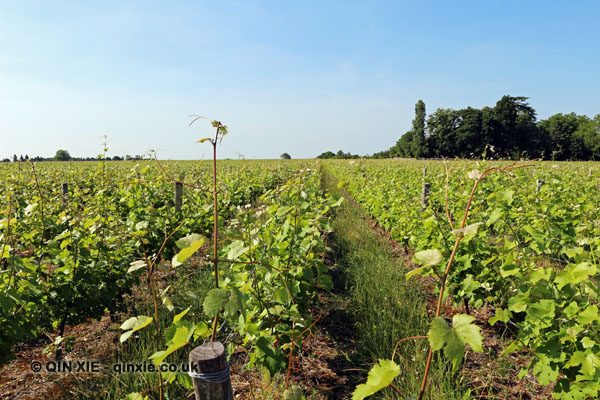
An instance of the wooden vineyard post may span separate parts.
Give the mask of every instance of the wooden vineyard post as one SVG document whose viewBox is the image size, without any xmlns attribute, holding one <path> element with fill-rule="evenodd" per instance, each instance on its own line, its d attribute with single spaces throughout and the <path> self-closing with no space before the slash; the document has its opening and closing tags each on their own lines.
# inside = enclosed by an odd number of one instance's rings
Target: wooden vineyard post
<svg viewBox="0 0 600 400">
<path fill-rule="evenodd" d="M 62 196 L 63 208 L 66 208 L 68 201 L 68 183 L 62 183 Z"/>
<path fill-rule="evenodd" d="M 183 186 L 181 182 L 175 182 L 175 196 L 174 200 L 175 204 L 175 208 L 176 212 L 180 213 L 181 212 L 182 204 L 182 200 Z"/>
<path fill-rule="evenodd" d="M 427 172 L 427 168 L 426 165 L 423 169 L 423 177 L 426 177 Z"/>
<path fill-rule="evenodd" d="M 541 188 L 545 183 L 545 181 L 540 179 L 537 179 L 536 182 L 537 186 L 536 191 L 536 193 L 540 193 L 538 192 L 542 189 Z"/>
<path fill-rule="evenodd" d="M 227 353 L 224 345 L 220 342 L 208 342 L 193 349 L 189 355 L 190 371 L 189 373 L 193 380 L 194 392 L 196 400 L 233 400 L 233 391 L 231 383 L 229 365 L 227 359 Z"/>
<path fill-rule="evenodd" d="M 421 197 L 421 213 L 428 205 L 428 200 L 430 189 L 430 184 L 428 183 L 424 183 L 423 185 Z"/>
<path fill-rule="evenodd" d="M 591 177 L 593 176 L 593 169 L 591 168 L 589 168 L 588 176 Z"/>
</svg>

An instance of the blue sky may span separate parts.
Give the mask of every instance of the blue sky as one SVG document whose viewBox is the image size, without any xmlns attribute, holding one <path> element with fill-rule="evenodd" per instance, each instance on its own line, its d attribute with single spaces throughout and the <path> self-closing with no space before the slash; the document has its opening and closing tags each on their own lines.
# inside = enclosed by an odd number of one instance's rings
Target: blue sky
<svg viewBox="0 0 600 400">
<path fill-rule="evenodd" d="M 220 157 L 275 158 L 287 151 L 294 158 L 311 158 L 327 150 L 365 154 L 387 149 L 410 127 L 416 101 L 423 98 L 429 114 L 436 109 L 491 106 L 503 95 L 527 96 L 541 119 L 562 111 L 592 116 L 600 112 L 600 24 L 600 1 L 508 1 L 504 0 L 440 1 L 220 1 L 58 1 L 0 0 L 0 158 L 21 154 L 51 156 L 59 149 L 67 149 L 73 156 L 94 156 L 102 152 L 102 135 L 111 137 L 109 155 L 142 154 L 154 148 L 162 159 L 197 159 L 210 157 L 210 144 L 193 144 L 212 130 L 208 121 L 188 128 L 188 113 L 205 115 L 229 125 L 230 133 L 219 149 Z"/>
</svg>

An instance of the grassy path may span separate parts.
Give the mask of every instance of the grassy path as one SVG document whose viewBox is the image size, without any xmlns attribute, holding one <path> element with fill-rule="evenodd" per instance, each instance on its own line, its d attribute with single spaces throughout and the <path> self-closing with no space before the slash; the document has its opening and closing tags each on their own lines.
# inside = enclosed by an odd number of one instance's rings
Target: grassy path
<svg viewBox="0 0 600 400">
<path fill-rule="evenodd" d="M 407 259 L 387 236 L 376 231 L 361 208 L 348 195 L 337 188 L 337 181 L 326 167 L 322 167 L 322 186 L 336 196 L 345 196 L 346 200 L 338 211 L 334 220 L 333 257 L 340 274 L 336 279 L 336 285 L 341 291 L 340 295 L 349 297 L 349 314 L 354 319 L 350 322 L 357 349 L 350 357 L 365 370 L 361 377 L 366 380 L 367 370 L 380 358 L 390 359 L 397 341 L 408 336 L 427 335 L 429 320 L 426 309 L 427 293 L 418 285 L 406 282 L 405 277 L 408 268 L 405 264 Z M 402 372 L 395 384 L 408 400 L 418 394 L 429 346 L 425 338 L 403 342 L 400 346 L 395 360 L 401 367 Z M 464 391 L 450 373 L 447 363 L 435 357 L 428 385 L 428 399 L 461 399 Z M 388 390 L 380 398 L 392 399 L 401 397 Z"/>
</svg>

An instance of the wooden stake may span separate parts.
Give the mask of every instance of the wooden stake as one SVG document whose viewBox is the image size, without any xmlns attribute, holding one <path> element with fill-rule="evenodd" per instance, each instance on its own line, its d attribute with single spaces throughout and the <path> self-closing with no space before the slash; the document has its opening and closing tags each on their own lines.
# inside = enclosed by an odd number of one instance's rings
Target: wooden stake
<svg viewBox="0 0 600 400">
<path fill-rule="evenodd" d="M 175 204 L 175 208 L 176 212 L 180 213 L 181 212 L 182 204 L 182 198 L 183 186 L 181 182 L 175 182 L 175 200 L 174 198 Z"/>
<path fill-rule="evenodd" d="M 62 183 L 62 195 L 63 207 L 66 207 L 68 202 L 68 183 Z"/>
<path fill-rule="evenodd" d="M 230 378 L 228 373 L 229 369 L 226 350 L 223 344 L 219 342 L 208 342 L 193 349 L 189 355 L 190 371 L 193 381 L 195 400 L 233 400 L 233 391 Z M 205 375 L 204 378 L 197 375 Z"/>
<path fill-rule="evenodd" d="M 421 199 L 421 211 L 423 211 L 428 205 L 428 200 L 430 189 L 430 184 L 428 183 L 424 183 L 423 185 Z"/>
</svg>

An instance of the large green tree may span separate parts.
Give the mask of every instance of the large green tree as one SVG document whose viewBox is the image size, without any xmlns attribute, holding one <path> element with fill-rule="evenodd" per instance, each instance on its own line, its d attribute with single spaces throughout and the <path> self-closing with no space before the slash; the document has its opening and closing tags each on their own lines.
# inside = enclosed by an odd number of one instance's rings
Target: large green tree
<svg viewBox="0 0 600 400">
<path fill-rule="evenodd" d="M 410 157 L 413 155 L 412 151 L 413 131 L 411 130 L 402 135 L 401 137 L 396 143 L 389 151 L 390 157 Z"/>
<path fill-rule="evenodd" d="M 427 151 L 425 131 L 426 110 L 425 103 L 420 99 L 415 105 L 415 117 L 412 123 L 412 132 L 411 151 L 412 155 L 416 158 L 427 156 Z"/>
<path fill-rule="evenodd" d="M 508 157 L 515 157 L 525 149 L 529 149 L 533 147 L 527 129 L 535 125 L 536 117 L 536 112 L 526 101 L 528 97 L 514 97 L 506 95 L 499 100 L 494 108 L 494 118 L 497 123 L 497 129 L 494 130 L 494 136 L 491 144 L 495 146 L 498 153 L 503 156 Z"/>
<path fill-rule="evenodd" d="M 68 151 L 66 150 L 57 150 L 56 154 L 55 155 L 54 160 L 59 161 L 67 161 L 71 159 L 71 157 Z"/>
<path fill-rule="evenodd" d="M 455 120 L 456 130 L 455 137 L 456 139 L 457 155 L 464 158 L 469 158 L 478 157 L 482 155 L 490 139 L 484 131 L 484 114 L 482 110 L 469 107 L 467 109 L 459 110 L 456 114 L 456 122 Z"/>
<path fill-rule="evenodd" d="M 456 131 L 458 119 L 458 114 L 455 110 L 449 109 L 443 109 L 439 108 L 432 114 L 428 117 L 427 124 L 430 136 L 428 140 L 431 154 L 437 157 L 443 156 L 450 157 L 459 155 L 460 150 L 457 145 Z"/>
<path fill-rule="evenodd" d="M 548 136 L 550 140 L 552 152 L 551 157 L 557 160 L 564 160 L 571 159 L 573 154 L 573 150 L 577 150 L 578 146 L 574 137 L 574 135 L 578 128 L 579 123 L 577 115 L 574 113 L 566 114 L 558 113 L 540 122 L 539 126 Z"/>
<path fill-rule="evenodd" d="M 581 137 L 588 156 L 594 160 L 600 159 L 600 114 L 598 114 L 592 119 L 585 116 L 580 117 L 578 129 L 575 133 L 576 136 Z"/>
</svg>

